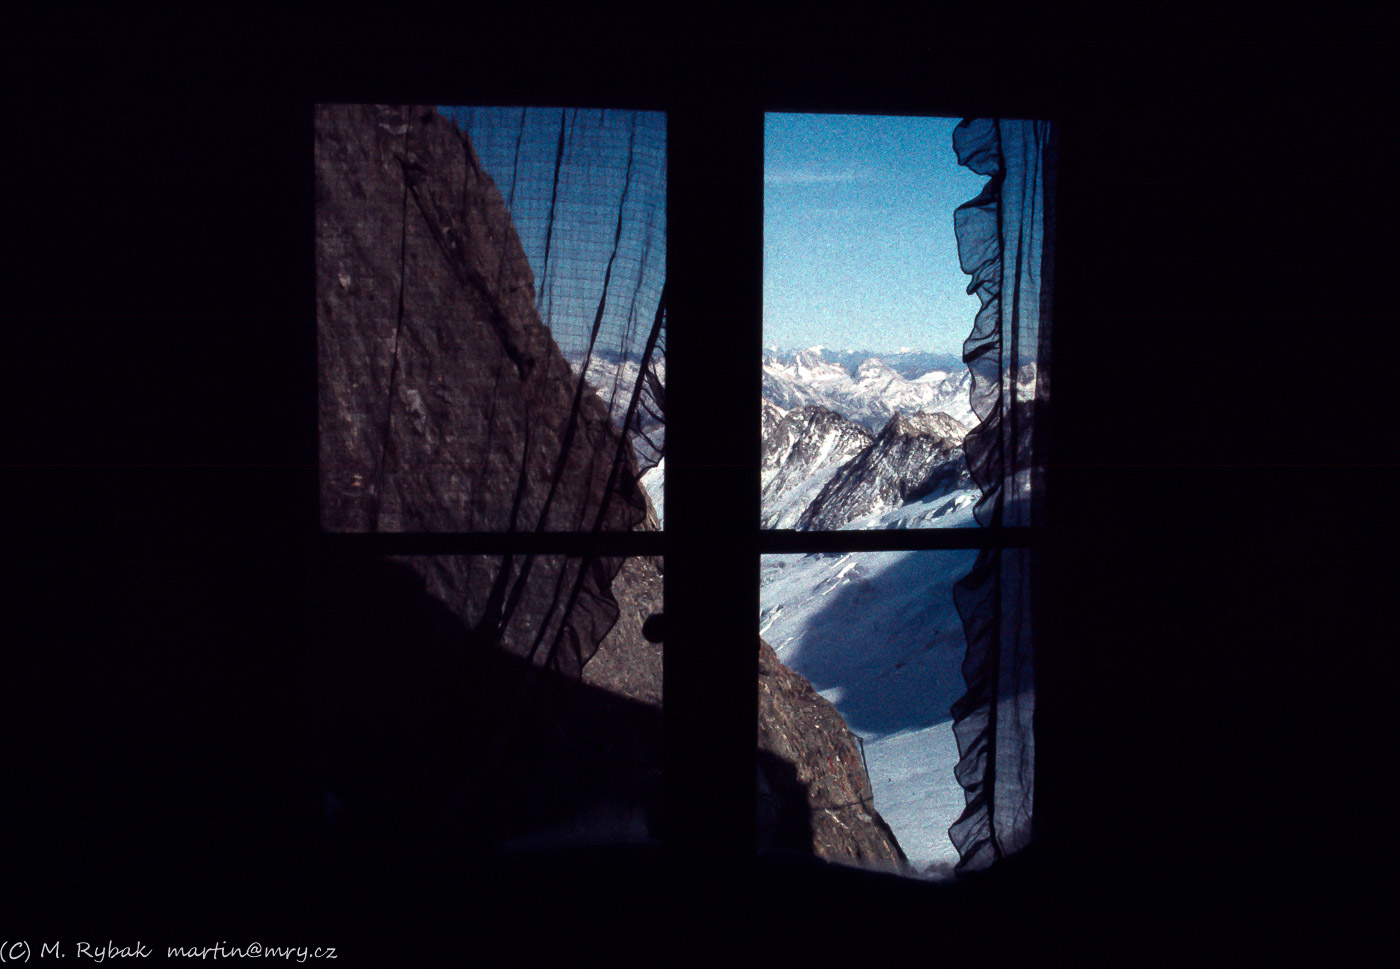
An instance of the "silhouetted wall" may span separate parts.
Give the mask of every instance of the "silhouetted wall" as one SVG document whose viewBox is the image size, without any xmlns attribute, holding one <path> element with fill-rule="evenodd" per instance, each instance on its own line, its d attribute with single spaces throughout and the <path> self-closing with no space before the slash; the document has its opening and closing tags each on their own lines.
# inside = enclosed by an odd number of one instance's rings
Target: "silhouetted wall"
<svg viewBox="0 0 1400 969">
<path fill-rule="evenodd" d="M 1052 544 L 1039 725 L 1038 848 L 1028 864 L 1054 883 L 1038 890 L 1041 938 L 1059 928 L 1051 914 L 1104 925 L 1134 905 L 1130 928 L 1245 910 L 1260 933 L 1315 904 L 1332 919 L 1365 918 L 1381 867 L 1396 864 L 1395 827 L 1374 789 L 1392 759 L 1385 719 L 1397 670 L 1388 632 L 1389 573 L 1362 563 L 1393 542 L 1396 436 L 1387 432 L 1396 346 L 1386 229 L 1395 222 L 1382 63 L 1373 48 L 1128 49 L 1022 48 L 991 77 L 977 47 L 888 46 L 836 55 L 808 30 L 792 45 L 627 48 L 625 58 L 562 43 L 545 54 L 473 49 L 371 55 L 332 45 L 288 53 L 64 45 L 7 56 L 7 193 L 0 219 L 19 246 L 8 266 L 0 402 L 6 428 L 7 745 L 14 757 L 4 796 L 19 819 L 5 849 L 38 886 L 6 874 L 5 898 L 38 907 L 55 898 L 77 913 L 168 898 L 275 904 L 325 821 L 308 717 L 309 569 L 315 565 L 315 375 L 310 280 L 310 104 L 318 98 L 433 97 L 667 104 L 1055 115 L 1062 121 L 1052 514 L 1064 530 Z M 816 875 L 791 896 L 778 876 L 757 896 L 775 917 L 799 918 L 801 898 L 841 899 L 856 907 L 895 899 L 926 915 L 932 895 L 847 880 L 825 894 Z M 1113 890 L 1104 867 L 1177 900 Z M 684 292 L 675 293 L 671 325 L 685 320 Z M 642 877 L 627 891 L 655 898 Z"/>
</svg>

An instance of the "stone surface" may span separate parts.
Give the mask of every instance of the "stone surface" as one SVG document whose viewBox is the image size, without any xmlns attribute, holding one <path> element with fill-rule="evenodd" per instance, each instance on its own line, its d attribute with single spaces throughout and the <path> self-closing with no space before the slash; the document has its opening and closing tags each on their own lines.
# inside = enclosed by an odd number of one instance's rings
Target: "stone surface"
<svg viewBox="0 0 1400 969">
<path fill-rule="evenodd" d="M 662 561 L 659 557 L 633 557 L 625 560 L 610 587 L 619 607 L 618 619 L 583 672 L 583 682 L 658 708 L 662 706 L 662 644 L 648 642 L 642 634 L 642 626 L 648 617 L 663 612 Z"/>
<path fill-rule="evenodd" d="M 806 679 L 783 665 L 769 644 L 759 639 L 759 750 L 772 756 L 760 758 L 760 841 L 768 840 L 773 847 L 807 850 L 826 860 L 908 871 L 904 855 L 893 833 L 873 805 L 873 793 L 859 743 L 832 704 L 817 693 Z M 791 830 L 796 823 L 791 801 L 798 798 L 805 800 L 807 831 Z M 775 770 L 768 766 L 775 762 L 792 770 Z"/>
<path fill-rule="evenodd" d="M 610 455 L 617 435 L 597 394 L 584 392 L 536 311 L 533 276 L 503 200 L 464 137 L 432 107 L 321 105 L 315 111 L 316 264 L 321 398 L 322 523 L 331 531 L 446 531 L 575 530 L 592 528 L 611 469 Z M 631 482 L 631 454 L 623 453 L 622 495 L 609 506 L 601 527 L 625 531 L 640 521 L 643 507 Z"/>
<path fill-rule="evenodd" d="M 536 312 L 531 270 L 501 196 L 464 136 L 431 106 L 320 105 L 315 114 L 317 312 L 320 367 L 321 510 L 323 527 L 333 531 L 529 531 L 626 530 L 647 525 L 647 500 L 636 482 L 635 460 L 596 394 L 576 376 Z M 404 559 L 473 631 L 538 664 L 576 676 L 617 614 L 608 585 L 621 562 L 542 557 L 445 557 Z"/>
</svg>

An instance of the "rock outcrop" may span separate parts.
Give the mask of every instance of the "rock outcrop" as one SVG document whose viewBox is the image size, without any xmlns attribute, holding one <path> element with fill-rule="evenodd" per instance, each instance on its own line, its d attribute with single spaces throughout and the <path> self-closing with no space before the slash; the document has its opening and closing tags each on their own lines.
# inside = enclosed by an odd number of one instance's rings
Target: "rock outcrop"
<svg viewBox="0 0 1400 969">
<path fill-rule="evenodd" d="M 759 639 L 759 749 L 795 771 L 779 774 L 765 769 L 765 758 L 760 759 L 759 794 L 760 810 L 759 839 L 771 847 L 807 850 L 827 860 L 906 871 L 905 856 L 887 824 L 873 806 L 873 793 L 858 740 L 831 703 L 817 693 L 806 679 L 783 665 L 772 648 Z M 805 800 L 807 829 L 800 833 L 810 844 L 793 844 L 783 822 L 796 799 Z"/>
<path fill-rule="evenodd" d="M 432 107 L 325 105 L 316 108 L 316 258 L 319 348 L 322 524 L 329 530 L 430 532 L 628 530 L 646 523 L 647 501 L 636 483 L 635 459 L 595 393 L 576 376 L 536 312 L 532 272 L 502 198 L 465 137 Z M 620 563 L 549 556 L 497 558 L 436 557 L 405 560 L 471 629 L 512 653 L 576 676 L 617 614 L 609 584 Z M 572 605 L 560 609 L 561 589 Z"/>
<path fill-rule="evenodd" d="M 836 529 L 869 515 L 878 514 L 919 499 L 967 486 L 970 481 L 960 446 L 967 429 L 959 422 L 943 413 L 926 414 L 921 412 L 909 417 L 897 413 L 867 446 L 831 477 L 802 515 L 796 527 L 813 530 Z"/>
<path fill-rule="evenodd" d="M 766 397 L 761 397 L 761 436 L 766 450 L 768 441 L 773 431 L 788 411 L 775 404 Z"/>
</svg>

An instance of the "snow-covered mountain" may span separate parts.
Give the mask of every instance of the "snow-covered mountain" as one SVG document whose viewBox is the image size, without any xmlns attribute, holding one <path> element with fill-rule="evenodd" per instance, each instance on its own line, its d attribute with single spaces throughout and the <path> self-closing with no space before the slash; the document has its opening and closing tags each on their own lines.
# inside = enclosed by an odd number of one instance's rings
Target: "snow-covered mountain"
<svg viewBox="0 0 1400 969">
<path fill-rule="evenodd" d="M 762 397 L 760 402 L 761 416 L 761 437 L 764 442 L 768 441 L 771 434 L 776 426 L 789 411 L 773 403 L 766 397 Z"/>
<path fill-rule="evenodd" d="M 766 351 L 763 362 L 763 397 L 785 410 L 814 404 L 835 411 L 877 433 L 895 413 L 942 412 L 969 426 L 976 423 L 969 404 L 970 374 L 964 366 L 951 370 L 933 369 L 911 379 L 880 358 L 872 355 L 851 368 L 842 361 L 831 360 L 821 347 L 798 351 Z"/>
<path fill-rule="evenodd" d="M 964 794 L 953 773 L 959 756 L 951 728 L 950 704 L 962 693 L 963 631 L 952 600 L 952 585 L 970 569 L 975 551 L 766 556 L 762 562 L 760 631 L 786 665 L 811 681 L 862 739 L 876 805 L 916 868 L 949 868 L 958 859 L 946 832 L 963 810 Z M 971 511 L 979 494 L 966 473 L 960 442 L 976 420 L 968 403 L 970 378 L 960 361 L 927 353 L 865 354 L 815 349 L 765 353 L 761 402 L 763 527 L 876 529 L 975 526 Z M 636 362 L 597 352 L 588 365 L 587 377 L 606 402 L 615 395 L 614 419 L 620 422 L 637 376 Z M 664 459 L 640 480 L 659 518 L 663 513 Z"/>
<path fill-rule="evenodd" d="M 816 355 L 824 362 L 838 364 L 853 373 L 857 367 L 867 359 L 876 358 L 907 378 L 911 380 L 931 371 L 940 370 L 949 373 L 964 369 L 964 364 L 959 354 L 912 349 L 905 347 L 892 352 L 881 352 L 853 349 L 832 349 L 823 345 L 799 350 L 770 347 L 765 352 L 765 357 L 783 363 L 790 363 L 797 354 Z"/>
<path fill-rule="evenodd" d="M 805 529 L 915 527 L 945 527 L 961 523 L 976 498 L 963 461 L 960 441 L 977 421 L 969 402 L 971 379 L 965 366 L 954 372 L 931 370 L 909 379 L 888 362 L 943 362 L 943 355 L 909 350 L 883 357 L 869 356 L 852 365 L 853 355 L 814 347 L 803 350 L 768 350 L 763 357 L 762 441 L 763 527 Z M 878 523 L 873 520 L 908 504 L 906 512 Z M 863 444 L 852 426 L 867 431 Z"/>
<path fill-rule="evenodd" d="M 588 361 L 586 379 L 597 391 L 603 402 L 612 404 L 615 420 L 624 415 L 636 383 L 639 368 L 637 353 L 625 355 L 596 346 Z M 576 374 L 583 363 L 584 355 L 580 352 L 565 355 Z M 658 353 L 654 357 L 658 376 L 664 381 L 665 375 L 665 357 Z"/>
<path fill-rule="evenodd" d="M 624 422 L 637 385 L 639 363 L 636 356 L 622 354 L 602 348 L 596 348 L 588 361 L 585 378 L 608 408 L 614 423 L 621 427 Z M 640 467 L 649 469 L 643 479 L 644 487 L 648 476 L 653 484 L 647 488 L 650 495 L 655 488 L 654 506 L 660 518 L 659 496 L 661 479 L 654 466 L 664 449 L 665 425 L 644 407 L 638 406 L 637 423 L 645 437 L 631 435 L 635 454 Z M 665 356 L 659 353 L 654 356 L 654 373 L 664 388 L 666 369 Z M 584 355 L 578 352 L 565 355 L 576 375 L 583 366 Z"/>
<path fill-rule="evenodd" d="M 826 480 L 797 520 L 796 527 L 805 530 L 829 530 L 841 528 L 857 520 L 880 515 L 920 499 L 941 497 L 972 486 L 960 444 L 968 428 L 944 413 L 926 414 L 919 412 L 908 417 L 896 413 L 878 435 Z"/>
<path fill-rule="evenodd" d="M 872 435 L 864 428 L 825 408 L 808 406 L 795 409 L 780 416 L 777 408 L 765 401 L 765 415 L 774 418 L 764 429 L 761 478 L 762 490 L 762 528 L 793 528 L 829 480 L 872 442 Z"/>
</svg>

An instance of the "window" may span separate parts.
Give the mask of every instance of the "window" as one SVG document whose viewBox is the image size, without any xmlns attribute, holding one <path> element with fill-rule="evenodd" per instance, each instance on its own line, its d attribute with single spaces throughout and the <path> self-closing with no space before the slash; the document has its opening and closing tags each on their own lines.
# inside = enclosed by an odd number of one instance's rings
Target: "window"
<svg viewBox="0 0 1400 969">
<path fill-rule="evenodd" d="M 987 528 L 969 529 L 972 495 L 927 509 L 942 529 L 841 529 L 862 516 L 817 520 L 777 516 L 761 527 L 758 353 L 761 285 L 755 258 L 762 244 L 762 128 L 751 115 L 685 108 L 669 114 L 591 108 L 464 108 L 323 105 L 317 109 L 318 321 L 322 338 L 322 519 L 327 545 L 352 574 L 327 576 L 328 609 L 366 617 L 345 633 L 374 627 L 354 593 L 382 582 L 443 651 L 455 636 L 477 657 L 465 666 L 429 648 L 422 666 L 438 684 L 468 683 L 475 735 L 489 746 L 495 770 L 436 790 L 436 826 L 452 828 L 504 783 L 511 810 L 486 811 L 488 836 L 467 846 L 553 844 L 556 836 L 593 838 L 640 802 L 642 820 L 627 830 L 653 840 L 664 823 L 668 843 L 685 856 L 743 859 L 763 830 L 753 805 L 792 803 L 776 747 L 760 750 L 754 774 L 753 712 L 757 695 L 789 712 L 810 689 L 752 650 L 762 554 L 832 553 L 880 556 L 914 551 L 914 571 L 961 569 L 982 549 L 959 601 L 974 640 L 974 693 L 961 705 L 962 783 L 989 792 L 992 760 L 1007 764 L 995 719 L 1009 709 L 1029 745 L 1029 638 L 1012 668 L 997 665 L 1004 646 L 1006 567 L 1023 539 L 1005 525 L 1022 505 L 1002 500 L 1004 464 L 968 467 L 986 494 L 975 511 Z M 960 217 L 962 256 L 984 305 L 976 360 L 997 362 L 972 378 L 972 405 L 996 433 L 1037 435 L 1010 400 L 1036 384 L 1040 331 L 1023 306 L 1008 347 L 995 308 L 1004 252 L 978 233 L 1007 173 L 996 170 L 1002 126 L 971 127 L 960 151 L 990 186 Z M 1028 782 L 1009 806 L 1011 829 L 999 830 L 1006 804 L 969 805 L 963 844 L 996 855 L 1023 842 L 1031 795 Z M 597 698 L 579 685 L 668 705 L 664 760 L 672 769 L 660 786 L 658 718 L 627 704 L 599 717 L 576 716 Z M 376 677 L 372 661 L 325 695 L 326 709 Z M 570 800 L 573 780 L 535 787 L 541 776 L 597 779 L 593 805 Z M 939 424 L 940 441 L 965 428 L 947 413 L 894 418 Z M 327 816 L 354 816 L 357 807 L 327 784 Z M 918 500 L 968 490 L 966 473 L 956 472 Z M 659 666 L 658 638 L 668 650 L 662 682 L 636 683 L 637 669 Z M 618 748 L 603 768 L 581 765 L 591 742 Z M 659 610 L 661 556 L 665 556 L 665 633 L 643 628 Z M 855 776 L 853 747 L 838 721 L 827 726 Z M 670 466 L 663 492 L 641 472 L 651 462 L 660 474 L 663 448 Z M 427 745 L 437 721 L 428 710 L 409 733 Z M 986 463 L 1020 457 L 1002 441 L 987 445 Z M 504 673 L 485 670 L 498 651 L 511 659 Z M 626 743 L 644 734 L 655 740 L 641 754 Z M 663 142 L 677 160 L 668 187 Z M 588 732 L 605 721 L 618 727 L 604 737 Z M 778 818 L 780 846 L 795 828 Z M 1023 352 L 1031 369 L 1003 364 Z M 632 806 L 604 803 L 619 790 Z M 1013 754 L 1028 772 L 1029 748 Z"/>
<path fill-rule="evenodd" d="M 1018 539 L 1007 541 L 1003 521 L 1028 526 L 1042 522 L 1037 444 L 1045 418 L 1036 414 L 1049 322 L 1039 302 L 1050 267 L 1043 250 L 1043 161 L 1049 126 L 1007 121 L 864 115 L 768 114 L 765 127 L 762 551 L 803 548 L 807 553 L 763 555 L 760 631 L 782 661 L 809 679 L 857 736 L 870 787 L 841 759 L 798 766 L 811 795 L 814 850 L 827 857 L 914 872 L 948 872 L 963 854 L 963 868 L 981 867 L 1027 843 L 1033 799 L 1033 687 L 1030 568 Z M 842 840 L 820 830 L 824 824 L 859 836 Z M 999 763 L 1022 774 L 994 781 Z M 1008 177 L 1017 198 L 1002 200 Z"/>
</svg>

